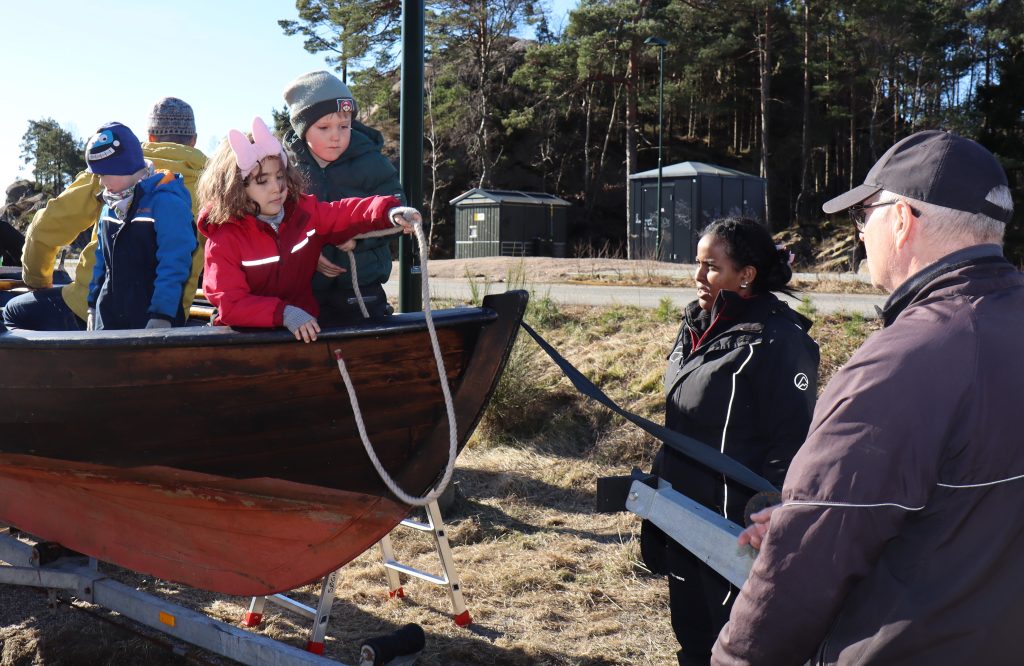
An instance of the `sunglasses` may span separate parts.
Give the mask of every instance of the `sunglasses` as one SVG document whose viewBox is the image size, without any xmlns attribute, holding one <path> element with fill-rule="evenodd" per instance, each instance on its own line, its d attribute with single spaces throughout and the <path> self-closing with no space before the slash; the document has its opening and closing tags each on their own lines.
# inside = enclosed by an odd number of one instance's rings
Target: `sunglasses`
<svg viewBox="0 0 1024 666">
<path fill-rule="evenodd" d="M 892 205 L 900 202 L 900 200 L 878 202 L 871 204 L 860 204 L 849 207 L 847 211 L 858 232 L 863 232 L 866 226 L 866 218 L 870 209 Z M 921 214 L 919 211 L 910 205 L 909 207 L 912 213 L 918 218 Z"/>
</svg>

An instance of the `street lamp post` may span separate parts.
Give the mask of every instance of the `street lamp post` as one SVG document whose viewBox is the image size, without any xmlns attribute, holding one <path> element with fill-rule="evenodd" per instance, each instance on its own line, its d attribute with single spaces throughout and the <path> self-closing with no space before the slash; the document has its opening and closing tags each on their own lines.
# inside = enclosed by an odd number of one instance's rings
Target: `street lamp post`
<svg viewBox="0 0 1024 666">
<path fill-rule="evenodd" d="M 657 201 L 656 205 L 657 217 L 656 240 L 656 260 L 661 261 L 662 213 L 663 213 L 662 198 L 663 141 L 664 65 L 664 48 L 668 45 L 666 41 L 655 36 L 651 36 L 644 40 L 644 44 L 656 46 L 659 50 L 659 114 L 658 149 Z"/>
</svg>

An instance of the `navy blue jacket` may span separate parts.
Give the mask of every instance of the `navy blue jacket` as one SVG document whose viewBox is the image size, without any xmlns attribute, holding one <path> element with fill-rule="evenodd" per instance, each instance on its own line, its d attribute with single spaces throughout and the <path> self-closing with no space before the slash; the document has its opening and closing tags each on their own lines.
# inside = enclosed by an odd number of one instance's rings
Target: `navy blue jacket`
<svg viewBox="0 0 1024 666">
<path fill-rule="evenodd" d="M 197 245 L 190 195 L 179 175 L 166 172 L 158 172 L 136 184 L 134 199 L 123 222 L 106 206 L 102 209 L 97 229 L 96 263 L 89 289 L 88 306 L 95 309 L 95 329 L 144 329 L 150 318 L 165 319 L 175 325 L 183 325 L 186 318 L 182 304 L 182 292 L 191 274 L 192 257 Z"/>
</svg>

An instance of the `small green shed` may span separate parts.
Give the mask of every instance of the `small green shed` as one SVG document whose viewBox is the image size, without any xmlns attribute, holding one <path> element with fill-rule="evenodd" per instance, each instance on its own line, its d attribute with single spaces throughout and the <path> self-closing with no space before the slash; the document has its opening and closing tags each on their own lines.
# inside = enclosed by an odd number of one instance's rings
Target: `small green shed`
<svg viewBox="0 0 1024 666">
<path fill-rule="evenodd" d="M 564 257 L 566 253 L 569 202 L 556 196 L 544 193 L 475 188 L 450 201 L 455 208 L 455 259 L 494 256 L 541 256 Z"/>
</svg>

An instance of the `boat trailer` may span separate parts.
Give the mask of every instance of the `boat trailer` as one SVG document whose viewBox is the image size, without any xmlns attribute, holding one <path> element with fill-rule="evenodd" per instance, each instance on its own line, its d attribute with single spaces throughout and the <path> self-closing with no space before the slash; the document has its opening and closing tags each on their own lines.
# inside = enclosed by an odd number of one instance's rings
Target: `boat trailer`
<svg viewBox="0 0 1024 666">
<path fill-rule="evenodd" d="M 49 592 L 52 604 L 60 592 L 65 592 L 77 599 L 115 612 L 137 623 L 161 632 L 181 641 L 248 665 L 263 666 L 346 666 L 339 662 L 226 623 L 115 581 L 99 570 L 97 560 L 65 549 L 57 544 L 42 542 L 33 545 L 19 538 L 16 529 L 0 527 L 0 562 L 0 583 L 43 588 Z M 393 634 L 369 639 L 361 645 L 360 666 L 402 666 L 413 663 L 420 653 L 399 654 L 388 644 L 392 638 L 402 643 L 417 639 L 422 649 L 422 631 L 417 625 L 407 625 Z M 412 626 L 418 631 L 418 636 L 410 636 Z"/>
</svg>

